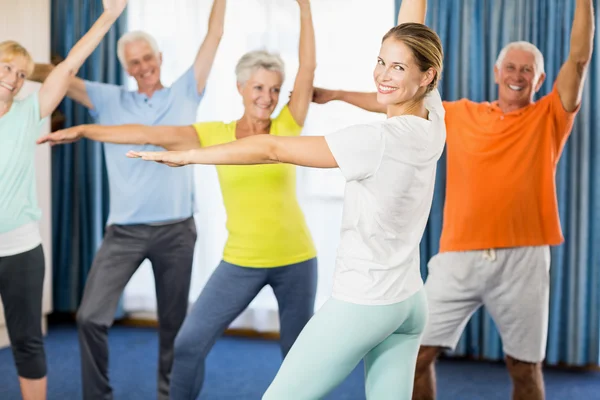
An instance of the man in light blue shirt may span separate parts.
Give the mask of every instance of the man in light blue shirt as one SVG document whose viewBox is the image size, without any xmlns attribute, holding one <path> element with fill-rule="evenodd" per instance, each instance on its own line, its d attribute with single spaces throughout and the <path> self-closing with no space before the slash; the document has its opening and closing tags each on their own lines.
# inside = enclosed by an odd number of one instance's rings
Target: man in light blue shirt
<svg viewBox="0 0 600 400">
<path fill-rule="evenodd" d="M 160 343 L 158 382 L 158 399 L 165 400 L 169 399 L 169 382 L 173 356 L 174 340 L 187 312 L 196 230 L 193 214 L 193 170 L 187 167 L 174 169 L 160 164 L 151 165 L 137 162 L 124 156 L 129 149 L 141 150 L 160 149 L 154 146 L 121 145 L 105 143 L 104 150 L 109 179 L 110 199 L 110 210 L 105 237 L 92 265 L 77 316 L 82 365 L 83 399 L 106 400 L 114 398 L 108 377 L 108 328 L 112 325 L 119 300 L 126 285 L 141 263 L 148 258 L 151 262 L 155 277 Z M 138 91 L 129 91 L 122 87 L 73 78 L 67 96 L 87 107 L 98 124 L 109 125 L 133 124 L 156 125 L 189 125 L 196 122 L 196 115 L 223 31 L 226 0 L 214 0 L 207 35 L 191 67 L 169 87 L 163 87 L 160 77 L 162 58 L 155 40 L 145 32 L 131 32 L 124 35 L 118 42 L 118 56 L 124 68 L 137 81 Z"/>
</svg>

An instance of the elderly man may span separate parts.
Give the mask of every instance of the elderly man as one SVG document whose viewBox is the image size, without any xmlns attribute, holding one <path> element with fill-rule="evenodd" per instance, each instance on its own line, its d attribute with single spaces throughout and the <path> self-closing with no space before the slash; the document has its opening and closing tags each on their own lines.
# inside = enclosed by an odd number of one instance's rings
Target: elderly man
<svg viewBox="0 0 600 400">
<path fill-rule="evenodd" d="M 428 327 L 423 338 L 415 378 L 414 399 L 435 399 L 434 361 L 443 349 L 454 349 L 471 315 L 484 304 L 499 329 L 513 386 L 513 400 L 536 400 L 545 398 L 541 364 L 545 357 L 549 308 L 549 288 L 550 246 L 563 243 L 556 198 L 555 169 L 580 106 L 587 69 L 591 59 L 594 28 L 592 0 L 576 0 L 569 56 L 563 65 L 549 94 L 534 102 L 533 98 L 545 79 L 543 56 L 533 44 L 525 42 L 510 43 L 501 51 L 494 69 L 495 80 L 498 85 L 498 101 L 478 103 L 464 99 L 445 103 L 447 132 L 447 181 L 443 228 L 439 253 L 430 260 L 426 287 L 430 310 Z M 341 100 L 371 111 L 385 112 L 374 94 L 316 89 L 313 101 L 323 103 L 333 100 Z"/>
<path fill-rule="evenodd" d="M 112 399 L 112 390 L 108 377 L 108 355 L 107 332 L 113 321 L 119 299 L 127 283 L 145 258 L 151 261 L 155 277 L 160 341 L 158 381 L 158 398 L 167 400 L 169 396 L 169 384 L 172 365 L 174 340 L 186 315 L 196 234 L 193 212 L 193 171 L 189 168 L 174 169 L 158 164 L 151 166 L 128 159 L 125 155 L 128 149 L 149 150 L 155 147 L 110 144 L 106 143 L 104 147 L 110 187 L 110 211 L 105 237 L 93 263 L 77 315 L 82 365 L 83 399 Z M 99 124 L 189 125 L 196 121 L 196 115 L 223 31 L 226 0 L 214 0 L 207 35 L 197 54 L 194 64 L 169 87 L 164 87 L 161 81 L 162 56 L 154 39 L 144 32 L 129 32 L 118 41 L 118 57 L 128 74 L 136 79 L 138 90 L 129 91 L 122 87 L 73 78 L 67 95 L 86 107 Z M 40 65 L 36 75 L 42 81 L 50 68 Z"/>
</svg>

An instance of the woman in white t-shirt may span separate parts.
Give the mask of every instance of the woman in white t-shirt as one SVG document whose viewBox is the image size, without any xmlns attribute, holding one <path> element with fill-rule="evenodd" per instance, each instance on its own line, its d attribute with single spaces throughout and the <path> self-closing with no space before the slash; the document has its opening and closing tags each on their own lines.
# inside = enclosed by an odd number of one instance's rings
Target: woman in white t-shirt
<svg viewBox="0 0 600 400">
<path fill-rule="evenodd" d="M 332 296 L 307 324 L 284 361 L 278 375 L 265 394 L 264 399 L 316 399 L 324 396 L 342 381 L 364 358 L 367 399 L 410 399 L 416 362 L 421 336 L 427 321 L 427 306 L 420 270 L 419 246 L 431 208 L 437 164 L 445 143 L 444 109 L 436 87 L 442 68 L 443 56 L 440 38 L 424 25 L 426 0 L 403 0 L 398 20 L 400 24 L 384 36 L 374 73 L 380 103 L 387 105 L 388 120 L 346 128 L 324 137 L 276 137 L 269 135 L 258 135 L 222 145 L 181 152 L 129 152 L 130 156 L 177 166 L 189 164 L 246 164 L 285 163 L 318 168 L 340 168 L 347 181 L 345 195 L 340 247 L 338 251 Z"/>
</svg>

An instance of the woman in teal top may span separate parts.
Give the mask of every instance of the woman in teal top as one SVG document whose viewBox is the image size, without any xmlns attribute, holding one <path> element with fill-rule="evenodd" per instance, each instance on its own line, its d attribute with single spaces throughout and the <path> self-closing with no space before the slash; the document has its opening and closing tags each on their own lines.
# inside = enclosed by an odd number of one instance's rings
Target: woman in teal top
<svg viewBox="0 0 600 400">
<path fill-rule="evenodd" d="M 43 287 L 45 267 L 38 222 L 41 215 L 37 202 L 34 161 L 36 140 L 41 133 L 41 127 L 65 96 L 70 79 L 94 50 L 126 6 L 126 0 L 104 0 L 104 12 L 84 37 L 74 46 L 65 60 L 57 66 L 39 90 L 23 99 L 16 99 L 26 79 L 33 72 L 34 61 L 26 49 L 14 41 L 0 42 L 0 294 L 4 308 L 7 329 L 19 378 L 23 399 L 40 400 L 46 398 L 46 363 L 41 324 Z"/>
</svg>

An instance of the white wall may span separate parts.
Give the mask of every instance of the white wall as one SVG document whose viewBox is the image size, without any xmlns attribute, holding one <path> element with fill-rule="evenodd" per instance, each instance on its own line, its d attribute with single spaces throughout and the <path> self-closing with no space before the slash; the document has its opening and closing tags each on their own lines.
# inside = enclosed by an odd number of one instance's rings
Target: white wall
<svg viewBox="0 0 600 400">
<path fill-rule="evenodd" d="M 0 0 L 0 41 L 9 40 L 17 41 L 27 48 L 36 62 L 46 63 L 50 62 L 50 0 Z M 46 261 L 46 270 L 43 306 L 44 316 L 52 310 L 51 293 L 52 271 L 51 224 L 51 156 L 49 146 L 39 146 L 36 153 L 36 164 L 38 201 L 43 213 L 40 226 Z M 8 345 L 8 339 L 4 325 L 4 316 L 0 308 L 0 346 Z M 40 85 L 36 83 L 26 82 L 20 94 L 22 96 L 39 89 Z M 45 132 L 49 132 L 50 126 L 49 120 L 43 128 Z"/>
</svg>

